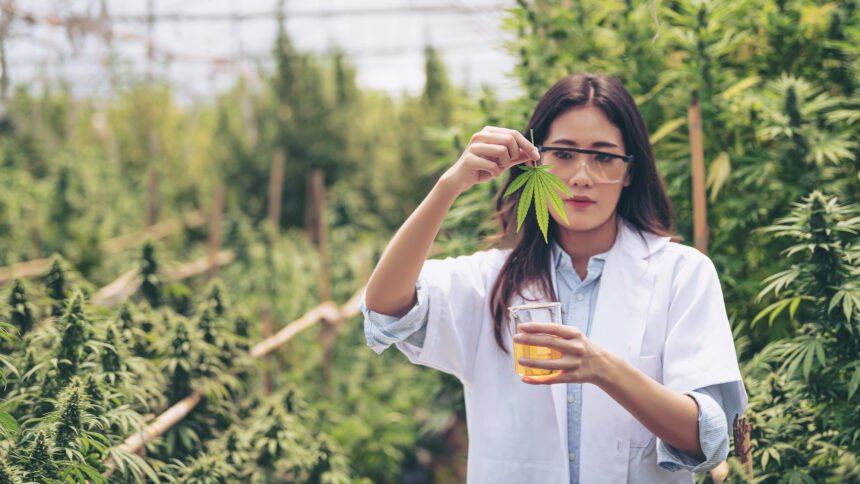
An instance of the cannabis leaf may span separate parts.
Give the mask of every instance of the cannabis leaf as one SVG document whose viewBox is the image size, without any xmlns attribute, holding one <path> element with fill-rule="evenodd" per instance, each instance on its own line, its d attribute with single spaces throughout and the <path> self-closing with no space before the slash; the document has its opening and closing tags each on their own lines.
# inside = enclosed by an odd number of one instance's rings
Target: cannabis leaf
<svg viewBox="0 0 860 484">
<path fill-rule="evenodd" d="M 524 186 L 518 205 L 517 216 L 517 231 L 519 231 L 531 205 L 533 198 L 539 227 L 544 237 L 545 242 L 548 243 L 547 235 L 549 215 L 547 201 L 562 218 L 565 223 L 569 225 L 563 201 L 557 192 L 557 189 L 569 197 L 572 196 L 564 182 L 554 174 L 548 171 L 553 165 L 538 165 L 536 166 L 518 166 L 526 173 L 520 174 L 510 185 L 502 197 L 508 197 Z M 532 143 L 534 145 L 533 129 L 531 133 Z"/>
</svg>

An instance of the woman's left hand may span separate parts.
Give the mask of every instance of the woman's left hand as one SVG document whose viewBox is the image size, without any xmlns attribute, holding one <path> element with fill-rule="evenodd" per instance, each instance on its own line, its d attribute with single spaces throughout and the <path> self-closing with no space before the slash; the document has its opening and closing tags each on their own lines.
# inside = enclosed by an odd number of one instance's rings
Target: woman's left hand
<svg viewBox="0 0 860 484">
<path fill-rule="evenodd" d="M 546 347 L 560 351 L 561 358 L 549 360 L 522 357 L 518 360 L 523 367 L 550 370 L 562 370 L 560 374 L 555 374 L 544 376 L 524 376 L 521 381 L 532 384 L 580 383 L 598 383 L 608 366 L 610 358 L 608 353 L 590 340 L 578 328 L 552 323 L 524 323 L 517 326 L 520 332 L 513 336 L 515 342 L 528 345 Z"/>
</svg>

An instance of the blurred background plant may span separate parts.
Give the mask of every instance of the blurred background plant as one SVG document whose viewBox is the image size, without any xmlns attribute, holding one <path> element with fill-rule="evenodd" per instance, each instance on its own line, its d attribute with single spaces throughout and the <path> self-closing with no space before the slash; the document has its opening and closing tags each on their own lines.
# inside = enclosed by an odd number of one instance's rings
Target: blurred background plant
<svg viewBox="0 0 860 484">
<path fill-rule="evenodd" d="M 393 349 L 378 357 L 365 346 L 360 317 L 348 321 L 337 334 L 329 356 L 320 351 L 320 327 L 302 333 L 263 363 L 246 361 L 247 348 L 263 338 L 264 309 L 277 329 L 320 304 L 322 269 L 328 268 L 330 298 L 341 305 L 361 288 L 390 237 L 484 125 L 523 129 L 540 94 L 565 74 L 584 71 L 616 75 L 635 96 L 650 131 L 658 165 L 678 214 L 678 234 L 692 241 L 692 203 L 686 109 L 694 98 L 702 103 L 711 257 L 718 268 L 750 398 L 754 465 L 758 482 L 847 482 L 858 479 L 858 288 L 857 204 L 860 193 L 860 15 L 855 1 L 826 3 L 809 0 L 671 1 L 521 0 L 505 14 L 506 48 L 517 62 L 512 74 L 523 94 L 505 100 L 489 85 L 472 94 L 452 81 L 440 52 L 429 45 L 424 52 L 425 85 L 421 93 L 396 98 L 358 86 L 356 67 L 343 50 L 324 57 L 300 50 L 282 27 L 272 48 L 273 68 L 260 67 L 260 84 L 240 80 L 207 104 L 183 105 L 171 84 L 141 80 L 107 98 L 73 95 L 73 86 L 60 81 L 38 92 L 19 85 L 9 90 L 0 127 L 0 266 L 51 257 L 40 278 L 9 282 L 0 289 L 0 481 L 98 480 L 108 456 L 117 464 L 117 478 L 175 481 L 448 482 L 464 480 L 465 414 L 459 381 L 429 369 L 414 367 Z M 496 229 L 492 201 L 503 179 L 473 187 L 456 201 L 433 248 L 432 258 L 481 250 Z M 218 186 L 224 186 L 224 218 L 218 235 L 236 260 L 218 270 L 218 284 L 201 277 L 172 281 L 167 275 L 183 262 L 208 256 L 208 225 L 184 222 L 181 230 L 144 244 L 143 225 L 212 211 Z M 118 445 L 149 419 L 196 390 L 206 398 L 183 422 L 146 447 L 145 457 L 116 450 Z M 317 169 L 324 175 L 327 265 L 316 256 L 321 242 L 310 235 L 314 210 L 308 180 Z M 137 269 L 143 286 L 125 305 L 106 309 L 93 300 L 101 287 Z M 268 190 L 278 158 L 283 161 L 283 184 L 276 223 L 272 224 Z M 272 394 L 263 392 L 263 369 L 270 368 Z M 731 458 L 732 480 L 744 480 L 737 461 Z M 327 379 L 320 370 L 329 359 L 332 371 Z M 120 244 L 116 237 L 130 234 L 133 242 Z"/>
</svg>

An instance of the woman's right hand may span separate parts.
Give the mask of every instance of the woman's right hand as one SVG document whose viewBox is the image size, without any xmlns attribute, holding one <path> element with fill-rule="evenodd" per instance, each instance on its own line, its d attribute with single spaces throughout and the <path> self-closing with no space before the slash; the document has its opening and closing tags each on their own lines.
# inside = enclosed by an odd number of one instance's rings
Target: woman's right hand
<svg viewBox="0 0 860 484">
<path fill-rule="evenodd" d="M 463 192 L 476 184 L 496 178 L 512 166 L 532 160 L 539 159 L 539 151 L 520 132 L 507 128 L 487 126 L 472 136 L 469 144 L 455 164 L 446 171 L 440 179 L 454 186 L 458 194 Z"/>
</svg>

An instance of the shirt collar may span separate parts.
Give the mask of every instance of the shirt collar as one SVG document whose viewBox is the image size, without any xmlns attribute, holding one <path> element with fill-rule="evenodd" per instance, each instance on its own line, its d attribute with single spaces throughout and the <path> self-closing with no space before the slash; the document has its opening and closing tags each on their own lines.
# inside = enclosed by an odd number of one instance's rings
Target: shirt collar
<svg viewBox="0 0 860 484">
<path fill-rule="evenodd" d="M 572 268 L 572 261 L 569 256 L 555 239 L 553 239 L 551 247 L 551 255 L 554 267 L 557 269 L 564 265 L 570 265 Z M 589 260 L 589 264 L 594 260 L 605 261 L 609 251 L 607 251 L 593 255 Z"/>
</svg>

